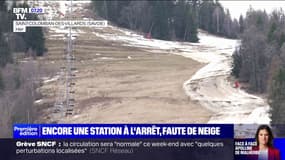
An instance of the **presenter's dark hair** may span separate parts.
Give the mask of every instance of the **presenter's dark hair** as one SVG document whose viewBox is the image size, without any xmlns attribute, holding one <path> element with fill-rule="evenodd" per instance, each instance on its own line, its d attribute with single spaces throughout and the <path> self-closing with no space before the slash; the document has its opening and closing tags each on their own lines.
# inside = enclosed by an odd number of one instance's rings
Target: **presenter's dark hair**
<svg viewBox="0 0 285 160">
<path fill-rule="evenodd" d="M 260 130 L 264 130 L 264 129 L 268 132 L 269 136 L 268 142 L 267 146 L 269 147 L 273 147 L 273 138 L 274 140 L 273 134 L 269 126 L 267 125 L 260 125 L 257 130 L 255 136 L 256 142 L 257 140 L 257 144 L 259 147 L 258 133 L 259 135 Z"/>
</svg>

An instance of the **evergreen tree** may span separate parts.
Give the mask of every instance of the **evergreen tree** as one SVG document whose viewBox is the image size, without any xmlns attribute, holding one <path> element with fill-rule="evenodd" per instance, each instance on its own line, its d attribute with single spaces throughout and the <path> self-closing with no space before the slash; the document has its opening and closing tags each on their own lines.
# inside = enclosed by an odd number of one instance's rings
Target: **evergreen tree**
<svg viewBox="0 0 285 160">
<path fill-rule="evenodd" d="M 230 37 L 231 31 L 232 33 L 232 28 L 231 27 L 232 23 L 230 15 L 229 10 L 227 10 L 226 13 L 222 29 L 223 31 L 223 35 L 228 36 L 226 37 Z"/>
<path fill-rule="evenodd" d="M 0 70 L 0 94 L 5 88 L 4 81 L 2 76 L 2 72 Z"/>
<path fill-rule="evenodd" d="M 232 70 L 231 74 L 237 78 L 239 78 L 240 70 L 242 67 L 242 58 L 240 53 L 239 50 L 235 50 L 234 54 L 232 55 L 233 59 Z"/>
<path fill-rule="evenodd" d="M 38 56 L 42 56 L 46 49 L 45 48 L 45 41 L 42 29 L 41 27 L 35 27 L 31 28 L 27 28 L 26 33 L 25 35 L 24 33 L 24 40 L 25 40 L 27 45 L 26 50 L 27 51 L 31 50 L 33 53 L 31 54 Z"/>
<path fill-rule="evenodd" d="M 2 0 L 1 2 L 0 0 L 0 10 L 3 11 L 7 11 L 7 7 L 6 0 Z"/>
<path fill-rule="evenodd" d="M 278 46 L 280 49 L 283 45 L 284 43 L 285 45 L 285 33 L 283 32 L 282 32 L 278 40 Z"/>
<path fill-rule="evenodd" d="M 8 32 L 9 26 L 10 25 L 6 25 L 10 23 L 9 22 L 7 8 L 6 1 L 4 0 L 5 1 L 0 1 L 0 21 L 2 25 L 0 25 L 0 30 L 2 30 L 2 32 Z"/>
<path fill-rule="evenodd" d="M 172 11 L 172 2 L 170 1 L 154 1 L 152 2 L 153 6 L 153 11 L 152 9 L 153 17 L 153 31 L 152 33 L 153 37 L 160 39 L 168 40 L 171 38 L 169 28 L 170 30 L 171 20 L 171 12 L 168 11 Z"/>
<path fill-rule="evenodd" d="M 175 33 L 175 37 L 177 37 L 179 39 L 183 39 L 184 37 L 185 30 L 186 26 L 186 17 L 187 9 L 185 3 L 186 2 L 181 0 L 175 5 L 173 13 L 174 24 L 173 22 Z"/>
<path fill-rule="evenodd" d="M 188 6 L 186 13 L 186 26 L 185 30 L 184 39 L 185 41 L 196 42 L 198 41 L 197 32 L 197 24 L 194 22 L 197 22 L 193 19 L 195 19 L 195 16 L 192 8 L 190 7 L 192 6 Z"/>
<path fill-rule="evenodd" d="M 212 15 L 214 14 L 212 14 L 214 10 L 214 4 L 213 0 L 208 0 L 210 1 L 202 1 L 201 6 L 199 12 L 199 19 L 200 25 L 199 23 L 200 28 L 210 32 L 212 33 L 215 29 L 213 29 L 212 20 Z"/>
<path fill-rule="evenodd" d="M 103 0 L 97 1 L 99 0 L 93 0 L 93 3 L 95 10 L 96 13 L 103 18 L 111 21 L 114 23 L 119 24 L 121 23 L 120 19 L 120 15 L 123 9 L 129 5 L 131 1 L 132 0 L 123 0 L 125 1 L 119 0 L 113 0 L 111 1 L 107 0 Z M 125 24 L 124 22 L 123 25 Z"/>
<path fill-rule="evenodd" d="M 175 36 L 176 38 L 181 40 L 193 42 L 197 42 L 198 40 L 197 33 L 198 35 L 198 22 L 196 14 L 196 6 L 193 4 L 186 2 L 188 1 L 184 1 L 180 0 L 182 1 L 178 1 L 173 10 L 173 21 L 174 21 L 173 25 L 175 32 Z"/>
<path fill-rule="evenodd" d="M 5 67 L 7 63 L 13 62 L 12 61 L 12 56 L 7 43 L 5 40 L 5 37 L 4 37 L 2 32 L 0 28 L 0 67 Z"/>
<path fill-rule="evenodd" d="M 277 28 L 277 24 L 273 22 L 271 25 L 270 29 L 267 36 L 268 41 L 271 42 L 274 40 L 274 32 L 275 32 Z"/>
<path fill-rule="evenodd" d="M 269 103 L 271 107 L 270 114 L 271 112 L 271 123 L 274 124 L 284 124 L 285 122 L 285 82 L 285 71 L 284 69 L 280 69 L 274 78 L 271 90 L 270 96 Z M 284 130 L 283 132 L 285 132 Z"/>
<path fill-rule="evenodd" d="M 43 27 L 27 27 L 26 32 L 22 33 L 18 33 L 18 35 L 22 36 L 24 41 L 25 41 L 26 47 L 24 48 L 26 48 L 25 52 L 31 51 L 33 56 L 42 56 L 46 50 L 45 45 L 45 41 L 44 34 L 42 28 Z M 26 14 L 27 20 L 39 20 L 37 15 L 35 14 Z M 19 5 L 16 7 L 25 8 L 29 8 L 29 5 L 25 3 Z M 14 16 L 13 18 L 15 18 Z"/>
<path fill-rule="evenodd" d="M 99 0 L 101 1 L 96 0 L 92 0 L 95 11 L 97 14 L 98 15 L 105 19 L 108 19 L 108 12 L 107 1 L 105 0 Z"/>
<path fill-rule="evenodd" d="M 240 14 L 239 21 L 239 27 L 240 25 L 239 32 L 242 33 L 243 33 L 245 25 L 244 22 L 243 16 L 241 15 Z"/>
</svg>

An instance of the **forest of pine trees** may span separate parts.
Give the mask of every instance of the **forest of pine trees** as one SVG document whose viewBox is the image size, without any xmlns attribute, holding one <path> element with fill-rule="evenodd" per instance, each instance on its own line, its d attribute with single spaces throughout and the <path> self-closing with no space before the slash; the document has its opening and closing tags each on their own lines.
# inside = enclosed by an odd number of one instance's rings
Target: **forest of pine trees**
<svg viewBox="0 0 285 160">
<path fill-rule="evenodd" d="M 5 67 L 7 63 L 12 62 L 12 56 L 9 48 L 8 43 L 6 39 L 7 28 L 6 25 L 1 25 L 0 30 L 0 67 Z M 7 13 L 7 9 L 6 5 L 4 1 L 0 1 L 0 24 L 5 24 L 6 21 L 7 23 L 8 18 Z M 0 81 L 0 82 L 1 83 L 1 79 Z M 2 85 L 0 84 L 0 86 Z M 0 77 L 1 78 L 1 75 Z"/>
<path fill-rule="evenodd" d="M 9 128 L 15 123 L 32 122 L 36 115 L 32 109 L 34 104 L 35 99 L 39 96 L 36 92 L 37 84 L 32 80 L 37 79 L 38 74 L 39 74 L 35 63 L 29 61 L 25 63 L 19 63 L 14 58 L 17 52 L 32 52 L 33 56 L 39 56 L 43 55 L 45 48 L 45 41 L 43 32 L 41 28 L 28 28 L 26 33 L 12 33 L 12 22 L 14 18 L 11 10 L 8 10 L 5 1 L 1 0 L 0 3 L 0 73 L 0 112 L 3 113 L 0 117 L 1 130 L 0 131 L 0 137 L 11 137 L 11 131 Z M 25 4 L 21 4 L 17 5 L 14 3 L 13 7 L 30 7 Z M 30 15 L 28 19 L 37 19 L 37 16 Z M 29 112 L 29 116 L 27 116 L 27 112 Z"/>
<path fill-rule="evenodd" d="M 237 38 L 240 29 L 239 22 L 231 19 L 229 11 L 224 9 L 218 1 L 210 0 L 205 1 L 199 0 L 185 0 L 153 1 L 134 1 L 126 0 L 128 1 L 114 0 L 113 1 L 103 0 L 99 1 L 93 0 L 93 3 L 96 13 L 101 17 L 108 20 L 116 25 L 145 33 L 151 33 L 152 37 L 165 40 L 176 40 L 194 42 L 198 42 L 198 27 L 211 33 L 231 38 Z"/>
<path fill-rule="evenodd" d="M 250 9 L 247 13 L 246 17 L 242 20 L 241 31 L 243 32 L 241 35 L 241 45 L 235 52 L 233 56 L 233 67 L 232 74 L 237 77 L 240 81 L 248 83 L 250 91 L 261 93 L 267 93 L 269 96 L 268 101 L 271 107 L 271 115 L 272 123 L 284 124 L 285 120 L 284 116 L 285 112 L 285 13 L 281 10 L 276 10 L 269 14 L 264 11 L 257 11 Z"/>
</svg>

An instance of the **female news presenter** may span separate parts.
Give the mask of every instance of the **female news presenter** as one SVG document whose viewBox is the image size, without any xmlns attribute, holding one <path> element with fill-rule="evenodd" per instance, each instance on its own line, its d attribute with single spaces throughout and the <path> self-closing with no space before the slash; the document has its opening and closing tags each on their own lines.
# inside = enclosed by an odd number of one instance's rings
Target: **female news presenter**
<svg viewBox="0 0 285 160">
<path fill-rule="evenodd" d="M 269 126 L 267 125 L 262 125 L 260 126 L 259 126 L 255 135 L 255 138 L 257 142 L 257 146 L 253 148 L 253 150 L 258 151 L 258 155 L 257 160 L 280 160 L 280 154 L 279 150 L 274 148 L 273 145 L 273 138 L 274 138 L 271 130 Z"/>
</svg>

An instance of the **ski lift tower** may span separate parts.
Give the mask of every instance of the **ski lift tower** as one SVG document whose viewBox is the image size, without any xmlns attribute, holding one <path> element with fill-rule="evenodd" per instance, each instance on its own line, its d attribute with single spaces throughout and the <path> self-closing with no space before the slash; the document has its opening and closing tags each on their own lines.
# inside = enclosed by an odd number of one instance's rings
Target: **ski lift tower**
<svg viewBox="0 0 285 160">
<path fill-rule="evenodd" d="M 72 26 L 71 24 L 69 27 L 69 31 L 66 37 L 67 39 L 67 45 L 65 51 L 64 49 L 65 59 L 66 61 L 65 66 L 61 67 L 60 72 L 58 84 L 58 91 L 56 95 L 56 100 L 54 105 L 55 109 L 54 112 L 60 114 L 60 116 L 68 116 L 74 114 L 75 101 L 74 96 L 75 91 L 74 90 L 75 81 L 74 83 L 75 72 L 76 68 L 74 66 L 75 63 L 75 59 L 73 47 Z M 69 12 L 69 19 L 72 20 L 72 0 L 70 0 Z"/>
</svg>

